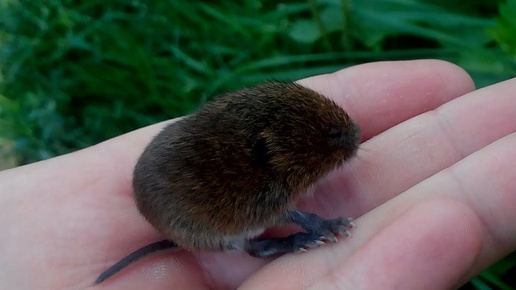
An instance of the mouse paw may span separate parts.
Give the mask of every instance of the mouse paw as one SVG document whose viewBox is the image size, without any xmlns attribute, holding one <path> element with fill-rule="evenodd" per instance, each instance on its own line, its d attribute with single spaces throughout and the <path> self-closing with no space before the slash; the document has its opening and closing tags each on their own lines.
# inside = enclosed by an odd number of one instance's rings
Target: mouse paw
<svg viewBox="0 0 516 290">
<path fill-rule="evenodd" d="M 337 242 L 337 235 L 351 236 L 349 229 L 354 227 L 353 219 L 345 217 L 341 217 L 333 219 L 324 219 L 314 214 L 296 211 L 292 211 L 285 220 L 299 224 L 306 232 L 299 232 L 286 237 L 279 238 L 254 239 L 247 242 L 245 249 L 251 256 L 260 257 L 268 257 L 274 255 L 295 252 L 305 252 L 309 249 L 323 245 L 328 242 Z"/>
<path fill-rule="evenodd" d="M 340 217 L 333 219 L 326 219 L 312 213 L 294 210 L 289 212 L 286 216 L 285 221 L 291 222 L 295 223 L 302 227 L 307 233 L 314 234 L 324 237 L 325 240 L 333 242 L 337 242 L 337 235 L 351 236 L 351 232 L 348 230 L 354 227 L 353 218 L 344 217 Z"/>
<path fill-rule="evenodd" d="M 308 249 L 317 247 L 326 244 L 325 240 L 327 240 L 328 239 L 324 236 L 319 235 L 317 234 L 313 234 L 299 233 L 292 236 L 294 247 L 293 245 L 294 251 L 295 252 L 306 252 Z"/>
<path fill-rule="evenodd" d="M 355 225 L 352 218 L 344 217 L 340 217 L 335 219 L 322 219 L 318 227 L 312 230 L 312 232 L 318 234 L 323 237 L 327 240 L 331 242 L 337 242 L 338 240 L 337 235 L 351 236 L 351 232 L 348 230 L 356 226 Z"/>
<path fill-rule="evenodd" d="M 257 239 L 248 241 L 245 249 L 251 256 L 258 257 L 267 257 L 278 254 L 282 254 L 296 252 L 306 252 L 308 249 L 317 247 L 325 244 L 326 237 L 321 235 L 318 233 L 311 233 L 299 232 L 283 238 L 277 238 Z"/>
</svg>

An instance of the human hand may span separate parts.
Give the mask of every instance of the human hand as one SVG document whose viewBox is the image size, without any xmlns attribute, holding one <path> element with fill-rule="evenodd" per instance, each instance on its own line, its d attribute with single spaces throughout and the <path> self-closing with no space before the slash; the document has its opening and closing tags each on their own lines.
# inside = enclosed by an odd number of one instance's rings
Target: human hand
<svg viewBox="0 0 516 290">
<path fill-rule="evenodd" d="M 458 286 L 514 248 L 516 230 L 510 222 L 516 216 L 516 171 L 512 166 L 516 158 L 516 120 L 513 116 L 516 109 L 516 81 L 510 81 L 459 97 L 474 89 L 468 76 L 455 66 L 439 61 L 413 61 L 368 64 L 347 69 L 333 74 L 306 79 L 300 82 L 336 100 L 362 127 L 364 143 L 356 159 L 320 182 L 314 195 L 303 202 L 302 207 L 329 217 L 340 215 L 359 217 L 353 237 L 300 254 L 285 255 L 273 261 L 256 259 L 243 254 L 176 252 L 162 253 L 147 257 L 99 285 L 93 286 L 93 281 L 105 269 L 137 248 L 159 239 L 159 235 L 139 214 L 132 199 L 131 178 L 133 166 L 144 147 L 164 124 L 158 124 L 132 132 L 78 152 L 0 173 L 0 227 L 6 237 L 0 240 L 0 289 L 77 289 L 91 287 L 97 289 L 220 289 L 235 288 L 243 283 L 242 289 L 266 289 L 343 288 L 358 289 L 421 288 L 439 289 Z"/>
</svg>

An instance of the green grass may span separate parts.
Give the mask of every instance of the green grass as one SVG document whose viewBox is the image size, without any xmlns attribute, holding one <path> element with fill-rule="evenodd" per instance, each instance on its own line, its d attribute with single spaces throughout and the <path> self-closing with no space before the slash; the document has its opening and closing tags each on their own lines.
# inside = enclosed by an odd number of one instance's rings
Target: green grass
<svg viewBox="0 0 516 290">
<path fill-rule="evenodd" d="M 0 90 L 4 104 L 0 110 L 0 135 L 9 140 L 21 163 L 36 161 L 84 147 L 148 124 L 189 113 L 208 99 L 224 91 L 270 79 L 294 80 L 311 75 L 334 71 L 354 64 L 379 60 L 426 58 L 430 57 L 450 60 L 466 68 L 481 86 L 514 76 L 514 22 L 511 17 L 515 3 L 503 5 L 499 16 L 496 2 L 440 2 L 407 0 L 373 1 L 356 0 L 286 1 L 277 5 L 275 1 L 246 1 L 240 6 L 226 0 L 213 4 L 185 1 L 124 1 L 22 0 L 2 0 L 0 10 Z"/>
<path fill-rule="evenodd" d="M 189 113 L 207 100 L 222 92 L 271 79 L 293 80 L 312 75 L 333 71 L 352 65 L 371 61 L 425 58 L 437 58 L 451 61 L 463 67 L 473 76 L 477 86 L 484 86 L 515 76 L 516 69 L 516 0 L 501 1 L 419 0 L 353 0 L 261 1 L 218 1 L 214 2 L 177 0 L 173 1 L 29 0 L 0 0 L 0 148 L 0 158 L 4 155 L 20 164 L 36 161 L 79 149 L 142 126 Z M 478 289 L 505 288 L 495 278 L 503 277 L 498 265 L 472 281 Z"/>
</svg>

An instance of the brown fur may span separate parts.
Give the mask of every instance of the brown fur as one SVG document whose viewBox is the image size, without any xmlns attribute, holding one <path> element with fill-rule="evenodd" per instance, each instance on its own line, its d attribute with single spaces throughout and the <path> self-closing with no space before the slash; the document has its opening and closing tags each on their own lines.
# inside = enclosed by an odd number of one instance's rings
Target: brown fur
<svg viewBox="0 0 516 290">
<path fill-rule="evenodd" d="M 133 187 L 138 208 L 144 217 L 168 238 L 184 249 L 222 250 L 240 248 L 243 242 L 278 222 L 293 205 L 294 200 L 301 195 L 320 178 L 355 154 L 359 143 L 359 128 L 339 106 L 325 97 L 309 89 L 294 83 L 272 82 L 226 94 L 207 104 L 197 112 L 165 127 L 151 142 L 141 156 L 134 170 Z"/>
</svg>

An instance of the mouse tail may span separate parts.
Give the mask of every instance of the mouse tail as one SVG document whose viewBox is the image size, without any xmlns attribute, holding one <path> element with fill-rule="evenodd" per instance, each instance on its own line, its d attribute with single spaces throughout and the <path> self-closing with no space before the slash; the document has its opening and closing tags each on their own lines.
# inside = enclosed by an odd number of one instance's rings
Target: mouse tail
<svg viewBox="0 0 516 290">
<path fill-rule="evenodd" d="M 148 245 L 137 250 L 125 257 L 115 264 L 106 270 L 95 280 L 95 284 L 101 283 L 114 275 L 132 263 L 152 253 L 159 251 L 166 250 L 179 247 L 173 242 L 168 240 L 163 240 Z"/>
</svg>

